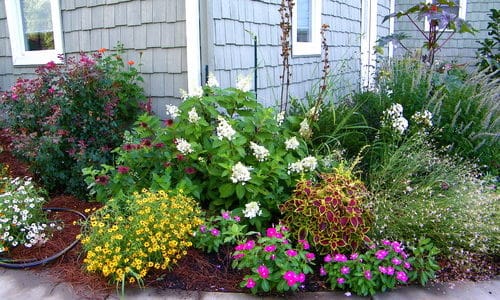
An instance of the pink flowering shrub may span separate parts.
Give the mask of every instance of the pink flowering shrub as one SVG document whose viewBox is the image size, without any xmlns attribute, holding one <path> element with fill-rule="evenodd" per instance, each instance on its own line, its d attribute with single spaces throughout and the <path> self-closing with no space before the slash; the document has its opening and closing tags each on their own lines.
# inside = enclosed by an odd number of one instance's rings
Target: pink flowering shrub
<svg viewBox="0 0 500 300">
<path fill-rule="evenodd" d="M 287 228 L 282 226 L 268 228 L 265 235 L 258 235 L 257 240 L 249 239 L 237 245 L 233 254 L 233 267 L 239 269 L 251 268 L 251 274 L 244 277 L 241 286 L 250 289 L 252 293 L 276 291 L 278 292 L 293 291 L 297 290 L 306 280 L 306 275 L 313 272 L 311 265 L 315 259 L 315 254 L 309 251 L 309 245 L 307 241 L 299 241 L 299 246 L 295 249 L 288 238 L 289 233 Z"/>
<path fill-rule="evenodd" d="M 343 254 L 327 255 L 324 258 L 324 264 L 320 269 L 320 276 L 327 276 L 327 281 L 329 282 L 332 289 L 342 289 L 351 291 L 361 296 L 373 295 L 377 292 L 383 292 L 394 288 L 395 286 L 407 284 L 413 281 L 417 281 L 424 285 L 430 278 L 434 277 L 435 271 L 439 269 L 434 257 L 439 251 L 431 244 L 429 239 L 421 239 L 416 247 L 405 247 L 402 243 L 395 241 L 384 240 L 378 245 L 373 243 L 370 247 L 369 250 L 361 254 L 355 252 L 348 256 Z"/>
<path fill-rule="evenodd" d="M 16 154 L 28 162 L 31 168 L 48 191 L 56 190 L 84 196 L 87 189 L 80 170 L 84 167 L 111 162 L 112 155 L 110 151 L 121 143 L 124 130 L 129 127 L 138 115 L 140 103 L 145 100 L 142 88 L 136 83 L 142 80 L 131 63 L 125 65 L 120 55 L 121 45 L 115 54 L 107 55 L 105 49 L 89 55 L 83 53 L 78 57 L 68 57 L 62 65 L 51 62 L 39 67 L 36 71 L 37 76 L 32 79 L 18 79 L 14 86 L 0 97 L 1 108 L 6 111 L 5 127 L 10 129 L 13 137 L 13 146 Z"/>
</svg>

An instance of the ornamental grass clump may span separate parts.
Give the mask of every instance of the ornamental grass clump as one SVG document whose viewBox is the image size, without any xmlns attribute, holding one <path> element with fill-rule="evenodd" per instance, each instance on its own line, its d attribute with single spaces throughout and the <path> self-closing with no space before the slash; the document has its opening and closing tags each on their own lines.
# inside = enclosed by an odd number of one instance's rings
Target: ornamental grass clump
<svg viewBox="0 0 500 300">
<path fill-rule="evenodd" d="M 320 173 L 320 181 L 315 183 L 310 180 L 301 180 L 297 183 L 295 191 L 291 198 L 281 205 L 280 209 L 283 214 L 282 222 L 294 232 L 296 240 L 307 240 L 319 253 L 346 252 L 355 250 L 365 242 L 371 241 L 366 234 L 370 228 L 370 212 L 363 207 L 368 193 L 364 184 L 352 174 L 351 170 L 339 165 L 333 169 L 332 173 Z"/>
<path fill-rule="evenodd" d="M 187 253 L 187 249 L 192 246 L 192 238 L 196 229 L 203 222 L 199 217 L 201 213 L 195 200 L 186 196 L 180 191 L 161 191 L 155 192 L 144 190 L 140 193 L 137 192 L 129 196 L 122 195 L 112 199 L 103 207 L 94 212 L 84 224 L 80 238 L 86 254 L 84 261 L 86 271 L 100 273 L 111 281 L 122 286 L 122 292 L 125 282 L 143 284 L 143 279 L 150 270 L 164 270 L 173 266 Z"/>
<path fill-rule="evenodd" d="M 314 172 L 318 164 L 316 158 L 309 155 L 306 143 L 298 132 L 290 130 L 283 113 L 279 113 L 258 103 L 253 93 L 249 92 L 248 80 L 239 79 L 238 88 L 219 88 L 213 77 L 209 83 L 193 93 L 185 95 L 185 100 L 178 106 L 166 105 L 168 119 L 162 122 L 157 116 L 145 115 L 140 116 L 134 129 L 126 134 L 124 144 L 116 150 L 116 166 L 103 165 L 99 168 L 88 168 L 84 170 L 91 193 L 101 202 L 120 192 L 126 193 L 144 188 L 162 189 L 181 188 L 198 200 L 205 207 L 210 209 L 211 213 L 241 208 L 253 202 L 260 208 L 256 217 L 246 220 L 260 230 L 275 215 L 279 214 L 278 205 L 286 200 L 292 191 L 295 181 L 303 172 L 305 176 Z"/>
<path fill-rule="evenodd" d="M 12 247 L 21 246 L 29 248 L 44 244 L 50 237 L 53 231 L 62 229 L 61 225 L 55 222 L 50 222 L 46 214 L 42 209 L 45 200 L 46 192 L 35 185 L 30 178 L 13 178 L 6 176 L 0 177 L 0 253 L 7 251 Z M 3 167 L 1 172 L 5 175 L 7 169 Z"/>
</svg>

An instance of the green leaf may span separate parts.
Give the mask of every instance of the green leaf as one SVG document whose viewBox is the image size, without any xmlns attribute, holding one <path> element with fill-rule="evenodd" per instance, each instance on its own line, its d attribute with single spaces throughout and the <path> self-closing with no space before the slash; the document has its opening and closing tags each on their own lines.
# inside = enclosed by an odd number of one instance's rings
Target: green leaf
<svg viewBox="0 0 500 300">
<path fill-rule="evenodd" d="M 267 280 L 263 280 L 262 283 L 262 285 L 261 286 L 263 291 L 265 292 L 269 292 L 270 288 L 269 283 Z"/>
<path fill-rule="evenodd" d="M 236 194 L 239 200 L 243 199 L 243 198 L 245 195 L 246 190 L 244 186 L 240 184 L 237 184 L 236 187 Z"/>
<path fill-rule="evenodd" d="M 229 197 L 233 195 L 235 191 L 235 187 L 234 184 L 230 183 L 225 183 L 219 187 L 220 197 L 225 198 Z"/>
</svg>

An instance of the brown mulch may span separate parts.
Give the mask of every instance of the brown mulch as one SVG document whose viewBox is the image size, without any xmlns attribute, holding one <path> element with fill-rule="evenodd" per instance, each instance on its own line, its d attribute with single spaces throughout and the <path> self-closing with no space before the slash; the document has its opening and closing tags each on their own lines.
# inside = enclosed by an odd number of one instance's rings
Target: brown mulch
<svg viewBox="0 0 500 300">
<path fill-rule="evenodd" d="M 177 266 L 170 270 L 150 274 L 144 281 L 147 286 L 163 289 L 177 289 L 206 291 L 237 292 L 244 291 L 238 286 L 246 273 L 231 269 L 230 248 L 224 248 L 217 253 L 211 255 L 195 249 L 190 249 L 187 256 L 179 260 Z M 70 284 L 82 298 L 97 299 L 105 299 L 116 287 L 97 274 L 84 272 L 82 261 L 84 257 L 80 244 L 56 260 L 46 265 L 34 268 L 34 270 L 47 270 L 54 282 Z M 9 251 L 9 257 L 13 259 L 43 259 L 61 251 L 75 240 L 76 235 L 80 233 L 80 227 L 75 221 L 81 220 L 78 215 L 67 212 L 50 212 L 49 217 L 53 220 L 59 220 L 63 225 L 63 230 L 55 232 L 51 239 L 42 246 L 27 248 L 18 247 Z M 442 259 L 440 263 L 442 269 L 438 272 L 436 281 L 475 280 L 487 280 L 500 274 L 500 266 L 498 258 L 471 254 L 467 264 Z M 10 175 L 14 177 L 32 177 L 28 167 L 13 156 L 9 149 L 10 138 L 6 131 L 0 130 L 0 162 L 9 166 Z M 58 207 L 74 209 L 83 213 L 85 209 L 99 208 L 100 204 L 83 201 L 73 196 L 67 195 L 52 195 L 44 207 Z M 309 291 L 326 290 L 325 285 L 321 278 L 313 275 L 309 278 L 304 290 Z"/>
</svg>

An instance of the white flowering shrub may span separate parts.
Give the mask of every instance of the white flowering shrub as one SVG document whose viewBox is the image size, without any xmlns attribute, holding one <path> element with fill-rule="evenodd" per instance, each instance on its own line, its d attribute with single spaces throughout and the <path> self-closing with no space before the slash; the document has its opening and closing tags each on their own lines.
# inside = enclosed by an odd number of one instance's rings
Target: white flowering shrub
<svg viewBox="0 0 500 300">
<path fill-rule="evenodd" d="M 170 105 L 166 107 L 169 119 L 162 122 L 157 116 L 145 115 L 140 117 L 134 130 L 126 135 L 126 140 L 121 148 L 116 150 L 117 155 L 116 166 L 104 166 L 100 169 L 84 169 L 90 189 L 100 201 L 106 200 L 121 192 L 127 193 L 141 190 L 142 188 L 163 189 L 181 188 L 199 200 L 203 205 L 215 212 L 225 209 L 232 209 L 239 213 L 252 216 L 248 221 L 259 228 L 263 221 L 269 221 L 272 214 L 279 215 L 278 205 L 284 202 L 293 191 L 296 179 L 313 174 L 318 165 L 316 158 L 308 155 L 307 145 L 301 133 L 291 130 L 290 120 L 281 112 L 262 106 L 249 91 L 251 84 L 247 77 L 240 77 L 236 88 L 219 88 L 216 80 L 212 75 L 202 93 L 185 94 L 186 99 L 177 107 Z"/>
<path fill-rule="evenodd" d="M 51 232 L 57 229 L 62 229 L 56 224 L 48 221 L 46 214 L 42 210 L 42 206 L 45 202 L 43 196 L 45 192 L 35 187 L 30 178 L 18 178 L 2 177 L 0 180 L 0 252 L 4 252 L 15 246 L 32 247 L 36 245 L 45 243 L 49 237 Z"/>
</svg>

